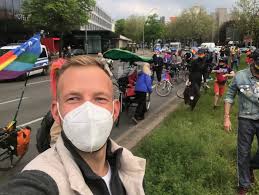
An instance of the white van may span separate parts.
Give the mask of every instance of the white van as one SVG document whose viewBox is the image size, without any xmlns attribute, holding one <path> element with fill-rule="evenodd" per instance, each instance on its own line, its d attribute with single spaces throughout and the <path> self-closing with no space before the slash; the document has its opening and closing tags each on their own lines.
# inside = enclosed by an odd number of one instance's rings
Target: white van
<svg viewBox="0 0 259 195">
<path fill-rule="evenodd" d="M 182 49 L 181 44 L 181 42 L 171 42 L 170 45 L 170 49 L 172 50 L 176 50 L 177 52 L 181 50 Z"/>
<path fill-rule="evenodd" d="M 27 72 L 30 72 L 30 75 L 41 73 L 43 75 L 47 74 L 49 66 L 49 61 L 47 49 L 45 45 L 41 45 L 41 51 L 42 51 L 39 57 L 35 63 L 32 69 Z M 9 44 L 11 45 L 4 46 L 0 48 L 0 56 L 1 56 L 6 53 L 10 51 L 11 50 L 15 49 L 21 45 L 17 44 Z M 26 76 L 25 74 L 24 76 Z"/>
<path fill-rule="evenodd" d="M 214 50 L 216 46 L 215 43 L 211 42 L 206 42 L 208 43 L 203 43 L 201 44 L 201 48 L 206 49 L 213 49 Z"/>
</svg>

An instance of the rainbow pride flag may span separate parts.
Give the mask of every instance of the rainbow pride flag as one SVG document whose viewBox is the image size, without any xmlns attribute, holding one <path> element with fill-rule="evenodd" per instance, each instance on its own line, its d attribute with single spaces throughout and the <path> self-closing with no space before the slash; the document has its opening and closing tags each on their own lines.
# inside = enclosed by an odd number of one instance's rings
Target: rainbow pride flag
<svg viewBox="0 0 259 195">
<path fill-rule="evenodd" d="M 17 48 L 12 50 L 1 56 L 0 57 L 0 80 L 4 80 L 17 78 L 18 77 L 31 70 L 34 66 L 34 65 L 41 53 L 40 33 L 31 38 L 26 42 L 22 44 L 18 47 Z"/>
</svg>

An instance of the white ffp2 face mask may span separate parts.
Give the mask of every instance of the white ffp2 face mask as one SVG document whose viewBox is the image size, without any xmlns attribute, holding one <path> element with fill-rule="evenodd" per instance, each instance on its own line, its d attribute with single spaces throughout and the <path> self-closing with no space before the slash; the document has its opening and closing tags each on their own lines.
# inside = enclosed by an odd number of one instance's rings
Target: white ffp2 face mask
<svg viewBox="0 0 259 195">
<path fill-rule="evenodd" d="M 88 101 L 71 111 L 65 115 L 64 120 L 62 117 L 59 110 L 59 104 L 57 105 L 60 118 L 63 122 L 63 129 L 65 134 L 75 147 L 82 151 L 87 152 L 93 152 L 98 150 L 103 147 L 107 140 L 111 132 L 113 124 L 113 113 L 112 114 L 106 109 L 96 105 Z M 113 110 L 114 112 L 114 101 L 113 103 Z"/>
</svg>

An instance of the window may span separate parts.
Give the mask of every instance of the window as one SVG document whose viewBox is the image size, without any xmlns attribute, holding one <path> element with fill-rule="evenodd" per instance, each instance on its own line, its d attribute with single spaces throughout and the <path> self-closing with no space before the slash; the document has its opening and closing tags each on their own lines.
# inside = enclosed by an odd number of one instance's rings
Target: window
<svg viewBox="0 0 259 195">
<path fill-rule="evenodd" d="M 0 56 L 4 55 L 6 53 L 12 49 L 0 49 Z"/>
<path fill-rule="evenodd" d="M 45 48 L 41 48 L 43 49 L 41 54 L 40 54 L 39 58 L 46 58 L 47 56 L 46 49 Z"/>
</svg>

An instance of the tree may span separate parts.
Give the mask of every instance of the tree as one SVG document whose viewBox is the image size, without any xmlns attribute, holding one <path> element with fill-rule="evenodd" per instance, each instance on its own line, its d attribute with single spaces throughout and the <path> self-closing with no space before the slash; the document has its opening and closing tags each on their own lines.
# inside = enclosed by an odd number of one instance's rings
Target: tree
<svg viewBox="0 0 259 195">
<path fill-rule="evenodd" d="M 141 16 L 137 16 L 133 15 L 126 19 L 125 24 L 125 36 L 137 42 L 139 42 L 142 40 L 143 28 L 144 30 L 143 26 L 145 21 L 145 17 Z"/>
<path fill-rule="evenodd" d="M 38 30 L 43 29 L 48 31 L 52 31 L 60 32 L 61 40 L 60 49 L 63 45 L 63 36 L 65 32 L 69 32 L 79 26 L 87 24 L 92 7 L 95 5 L 95 0 L 54 0 L 56 1 L 50 0 L 24 0 L 22 5 L 23 15 L 27 18 L 26 23 L 34 28 L 34 30 Z M 61 55 L 61 49 L 60 50 Z"/>
<path fill-rule="evenodd" d="M 121 20 L 117 20 L 115 26 L 115 32 L 120 35 L 125 35 L 125 30 L 126 20 L 124 19 L 119 19 Z"/>
<path fill-rule="evenodd" d="M 259 20 L 258 16 L 259 6 L 257 1 L 255 0 L 238 0 L 233 10 L 232 15 L 235 22 L 235 25 L 238 30 L 241 37 L 242 38 L 247 35 L 249 35 L 253 37 L 254 43 L 255 41 L 258 45 L 259 39 L 258 41 L 259 29 Z"/>
<path fill-rule="evenodd" d="M 208 15 L 204 8 L 201 8 L 197 9 L 197 7 L 192 7 L 192 8 L 184 10 L 180 16 L 175 21 L 168 24 L 167 28 L 169 32 L 167 35 L 167 37 L 173 40 L 179 40 L 188 42 L 189 41 L 195 40 L 199 42 L 207 41 L 212 39 L 213 37 L 212 36 L 215 22 L 214 22 L 212 16 Z"/>
<path fill-rule="evenodd" d="M 158 19 L 158 15 L 156 14 L 152 14 L 154 15 L 149 16 L 146 21 L 145 24 L 145 42 L 153 42 L 158 39 L 165 38 L 165 25 Z"/>
</svg>

